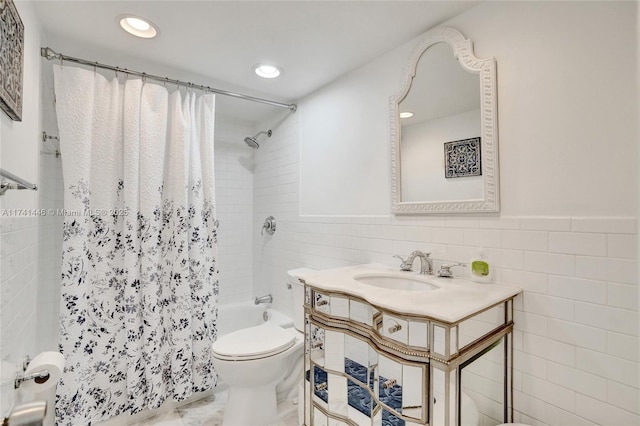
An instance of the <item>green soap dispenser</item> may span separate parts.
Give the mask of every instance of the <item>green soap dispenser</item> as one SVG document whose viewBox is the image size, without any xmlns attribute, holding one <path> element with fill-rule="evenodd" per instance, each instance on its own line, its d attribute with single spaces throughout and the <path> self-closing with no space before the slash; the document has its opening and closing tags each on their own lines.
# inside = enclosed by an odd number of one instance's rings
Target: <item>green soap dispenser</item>
<svg viewBox="0 0 640 426">
<path fill-rule="evenodd" d="M 470 274 L 471 280 L 476 282 L 483 283 L 487 283 L 491 282 L 492 278 L 493 268 L 489 261 L 486 258 L 483 251 L 479 250 L 477 257 L 471 260 L 469 264 L 470 270 Z"/>
</svg>

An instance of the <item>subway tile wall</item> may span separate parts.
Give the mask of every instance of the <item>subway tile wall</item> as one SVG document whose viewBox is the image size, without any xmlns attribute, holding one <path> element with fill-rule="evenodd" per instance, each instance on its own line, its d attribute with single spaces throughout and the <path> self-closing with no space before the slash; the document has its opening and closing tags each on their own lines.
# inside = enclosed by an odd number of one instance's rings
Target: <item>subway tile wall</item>
<svg viewBox="0 0 640 426">
<path fill-rule="evenodd" d="M 60 281 L 61 271 L 60 265 L 63 217 L 57 209 L 61 209 L 63 200 L 62 185 L 61 159 L 44 151 L 40 152 L 38 187 L 38 213 L 29 212 L 24 216 L 16 216 L 11 209 L 5 209 L 0 220 L 0 246 L 2 267 L 0 273 L 2 338 L 1 342 L 2 376 L 0 393 L 1 403 L 0 415 L 5 416 L 15 403 L 31 397 L 27 395 L 21 395 L 14 388 L 13 379 L 25 356 L 33 357 L 43 351 L 58 350 L 58 324 Z M 53 392 L 39 397 L 49 399 L 49 404 L 53 404 Z M 54 424 L 48 419 L 48 424 Z"/>
<path fill-rule="evenodd" d="M 218 258 L 220 290 L 219 303 L 230 303 L 250 300 L 253 296 L 253 275 L 251 270 L 253 253 L 252 243 L 253 177 L 254 150 L 243 143 L 245 137 L 253 135 L 253 129 L 249 122 L 217 115 L 215 125 L 215 164 L 217 217 L 220 224 L 218 230 Z"/>
<path fill-rule="evenodd" d="M 1 266 L 0 283 L 0 313 L 1 331 L 0 352 L 2 376 L 0 382 L 0 416 L 6 416 L 16 400 L 17 395 L 13 385 L 17 367 L 27 353 L 33 355 L 36 347 L 36 315 L 38 279 L 38 216 L 15 216 L 1 215 L 0 220 L 0 262 Z"/>
<path fill-rule="evenodd" d="M 272 292 L 277 309 L 291 313 L 286 286 L 286 270 L 305 266 L 319 269 L 371 262 L 398 265 L 392 254 L 407 254 L 417 249 L 432 253 L 436 269 L 442 262 L 468 262 L 482 248 L 495 267 L 494 281 L 522 286 L 524 292 L 515 302 L 514 361 L 514 392 L 515 420 L 534 425 L 640 425 L 638 311 L 637 218 L 545 217 L 299 217 L 299 114 L 294 114 L 276 130 L 271 140 L 257 151 L 254 181 L 254 284 L 257 292 Z M 274 215 L 279 226 L 274 236 L 260 236 L 259 227 L 267 215 Z"/>
</svg>

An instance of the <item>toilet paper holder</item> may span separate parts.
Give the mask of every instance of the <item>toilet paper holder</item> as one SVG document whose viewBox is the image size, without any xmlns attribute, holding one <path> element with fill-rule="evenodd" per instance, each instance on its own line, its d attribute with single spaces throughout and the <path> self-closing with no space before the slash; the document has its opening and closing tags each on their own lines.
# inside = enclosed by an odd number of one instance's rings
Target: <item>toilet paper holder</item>
<svg viewBox="0 0 640 426">
<path fill-rule="evenodd" d="M 18 389 L 23 382 L 31 380 L 35 380 L 36 383 L 40 384 L 44 383 L 49 379 L 50 375 L 48 370 L 46 369 L 27 375 L 23 374 L 25 373 L 31 361 L 30 355 L 26 355 L 23 360 L 22 368 L 23 372 L 18 372 L 14 381 L 14 388 Z"/>
<path fill-rule="evenodd" d="M 33 374 L 25 375 L 22 373 L 18 373 L 15 379 L 14 384 L 15 389 L 18 389 L 22 383 L 26 381 L 33 380 L 39 384 L 45 383 L 50 377 L 49 371 L 45 368 L 44 370 L 32 373 Z"/>
</svg>

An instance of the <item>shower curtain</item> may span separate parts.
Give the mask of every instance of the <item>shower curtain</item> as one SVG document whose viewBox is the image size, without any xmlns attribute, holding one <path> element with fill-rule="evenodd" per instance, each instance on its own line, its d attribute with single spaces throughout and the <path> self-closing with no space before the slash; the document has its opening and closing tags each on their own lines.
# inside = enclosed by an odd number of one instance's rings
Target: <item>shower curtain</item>
<svg viewBox="0 0 640 426">
<path fill-rule="evenodd" d="M 110 81 L 94 71 L 58 65 L 53 69 L 63 166 L 65 215 L 63 232 L 62 279 L 60 314 L 60 348 L 66 359 L 65 371 L 57 389 L 56 414 L 58 425 L 87 425 L 121 414 L 156 408 L 168 399 L 183 400 L 193 393 L 214 387 L 217 379 L 211 363 L 211 345 L 215 341 L 218 289 L 216 255 L 216 226 L 214 200 L 214 159 L 213 155 L 214 95 L 175 92 L 170 95 L 162 85 L 148 84 L 138 79 L 127 79 L 123 84 L 116 78 Z"/>
</svg>

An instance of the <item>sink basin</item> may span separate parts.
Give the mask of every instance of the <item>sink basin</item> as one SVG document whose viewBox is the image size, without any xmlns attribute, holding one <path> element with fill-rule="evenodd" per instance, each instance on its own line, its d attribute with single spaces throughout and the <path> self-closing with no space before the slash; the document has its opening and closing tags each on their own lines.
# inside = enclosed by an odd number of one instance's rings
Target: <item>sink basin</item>
<svg viewBox="0 0 640 426">
<path fill-rule="evenodd" d="M 389 289 L 413 291 L 426 291 L 435 290 L 440 287 L 414 276 L 388 275 L 367 274 L 356 276 L 353 278 L 360 283 L 371 286 L 380 288 Z"/>
</svg>

